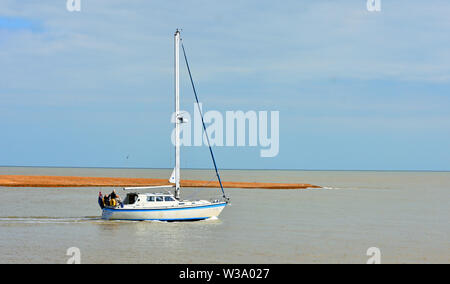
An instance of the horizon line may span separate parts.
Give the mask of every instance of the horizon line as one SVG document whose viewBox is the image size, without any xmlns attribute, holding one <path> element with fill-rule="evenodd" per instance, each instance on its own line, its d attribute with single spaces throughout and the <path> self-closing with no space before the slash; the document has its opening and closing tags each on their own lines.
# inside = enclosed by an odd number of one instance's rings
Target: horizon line
<svg viewBox="0 0 450 284">
<path fill-rule="evenodd" d="M 309 169 L 287 168 L 283 169 L 279 168 L 262 169 L 256 168 L 222 168 L 218 170 L 231 170 L 254 171 L 341 171 L 380 172 L 450 172 L 450 170 L 429 170 L 421 169 L 423 170 L 406 169 L 396 170 L 390 169 L 386 170 L 380 169 Z M 148 167 L 150 168 L 142 167 L 111 167 L 89 166 L 36 166 L 0 165 L 0 168 L 8 168 L 6 167 L 15 168 L 58 168 L 89 169 L 130 169 L 153 170 L 170 170 L 173 168 L 159 167 Z M 212 168 L 181 168 L 188 170 L 215 170 Z"/>
</svg>

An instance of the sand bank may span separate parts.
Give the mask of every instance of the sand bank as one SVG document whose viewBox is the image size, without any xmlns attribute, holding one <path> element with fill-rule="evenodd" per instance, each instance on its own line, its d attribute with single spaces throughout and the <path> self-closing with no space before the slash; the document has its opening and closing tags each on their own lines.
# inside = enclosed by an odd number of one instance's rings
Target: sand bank
<svg viewBox="0 0 450 284">
<path fill-rule="evenodd" d="M 35 176 L 13 175 L 0 175 L 0 186 L 13 187 L 123 187 L 148 186 L 169 185 L 167 179 L 135 178 L 131 178 L 95 177 L 58 176 Z M 224 181 L 222 185 L 226 188 L 250 188 L 273 189 L 296 189 L 319 188 L 321 187 L 309 184 L 275 183 L 243 182 L 234 182 Z M 194 180 L 181 180 L 181 187 L 199 187 L 218 188 L 220 183 L 214 182 Z"/>
</svg>

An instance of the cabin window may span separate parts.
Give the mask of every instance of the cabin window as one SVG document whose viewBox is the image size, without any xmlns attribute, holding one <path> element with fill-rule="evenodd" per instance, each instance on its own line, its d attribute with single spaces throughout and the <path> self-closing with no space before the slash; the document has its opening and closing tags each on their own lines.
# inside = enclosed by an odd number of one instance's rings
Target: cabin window
<svg viewBox="0 0 450 284">
<path fill-rule="evenodd" d="M 148 202 L 154 202 L 155 201 L 155 197 L 153 196 L 148 196 L 147 199 Z"/>
<path fill-rule="evenodd" d="M 126 204 L 130 205 L 135 203 L 138 196 L 137 194 L 133 193 L 128 193 L 123 203 Z"/>
<path fill-rule="evenodd" d="M 157 202 L 162 202 L 163 201 L 163 197 L 161 196 L 157 196 L 156 199 Z"/>
<path fill-rule="evenodd" d="M 164 200 L 165 198 L 165 201 L 174 201 L 174 199 L 173 198 L 169 196 L 165 196 Z"/>
</svg>

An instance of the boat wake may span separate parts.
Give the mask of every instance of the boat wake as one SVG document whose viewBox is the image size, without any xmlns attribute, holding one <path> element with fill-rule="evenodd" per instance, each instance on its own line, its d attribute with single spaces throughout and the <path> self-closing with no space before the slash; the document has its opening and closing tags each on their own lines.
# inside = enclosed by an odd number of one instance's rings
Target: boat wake
<svg viewBox="0 0 450 284">
<path fill-rule="evenodd" d="M 335 190 L 346 189 L 344 188 L 334 187 L 330 187 L 324 186 L 319 189 L 331 190 Z"/>
<path fill-rule="evenodd" d="M 218 220 L 220 219 L 216 216 L 212 216 L 214 217 L 211 217 L 205 220 L 206 221 L 213 221 Z"/>
<path fill-rule="evenodd" d="M 10 216 L 5 217 L 0 217 L 0 224 L 65 224 L 82 223 L 103 222 L 100 217 L 89 217 L 91 216 L 83 217 L 59 217 L 37 216 L 28 217 Z"/>
</svg>

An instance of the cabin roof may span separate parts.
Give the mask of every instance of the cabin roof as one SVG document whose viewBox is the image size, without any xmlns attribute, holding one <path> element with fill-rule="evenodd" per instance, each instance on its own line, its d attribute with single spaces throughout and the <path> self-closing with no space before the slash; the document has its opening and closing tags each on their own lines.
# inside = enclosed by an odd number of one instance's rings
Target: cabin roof
<svg viewBox="0 0 450 284">
<path fill-rule="evenodd" d="M 127 193 L 130 194 L 134 194 L 146 196 L 173 196 L 173 194 L 169 192 L 162 193 L 160 192 L 158 193 Z"/>
</svg>

